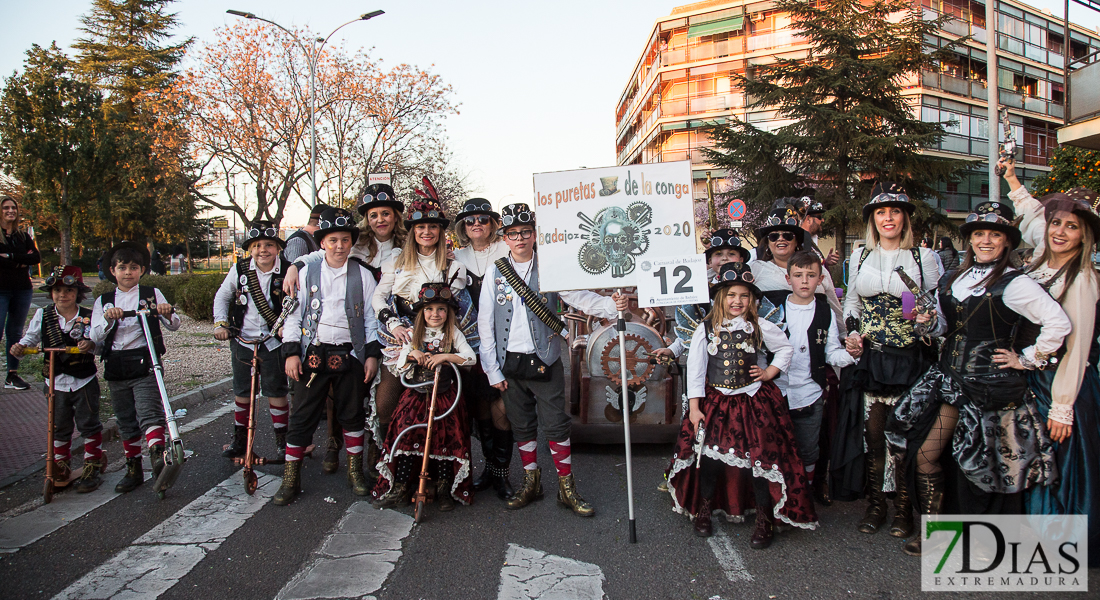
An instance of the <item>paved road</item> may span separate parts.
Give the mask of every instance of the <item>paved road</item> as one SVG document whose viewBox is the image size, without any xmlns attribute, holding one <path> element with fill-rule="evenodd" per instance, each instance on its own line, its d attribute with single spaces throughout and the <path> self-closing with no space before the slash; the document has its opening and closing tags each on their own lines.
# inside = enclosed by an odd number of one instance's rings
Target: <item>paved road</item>
<svg viewBox="0 0 1100 600">
<path fill-rule="evenodd" d="M 318 459 L 306 459 L 303 496 L 289 507 L 275 507 L 268 500 L 278 485 L 279 468 L 266 467 L 255 497 L 244 493 L 239 469 L 218 455 L 230 429 L 229 407 L 219 398 L 189 409 L 184 440 L 194 452 L 175 488 L 159 501 L 148 484 L 125 496 L 112 493 L 117 470 L 99 492 L 82 496 L 66 491 L 45 507 L 37 499 L 42 481 L 36 476 L 0 491 L 0 577 L 2 598 L 223 598 L 498 598 L 502 599 L 551 598 L 910 598 L 919 596 L 919 562 L 900 553 L 900 542 L 882 533 L 871 537 L 854 531 L 863 506 L 843 503 L 821 511 L 821 529 L 815 532 L 786 531 L 769 550 L 749 550 L 752 525 L 719 522 L 717 535 L 707 541 L 693 536 L 689 520 L 672 512 L 667 495 L 656 491 L 669 449 L 639 446 L 634 460 L 638 544 L 627 543 L 624 459 L 620 447 L 583 447 L 575 450 L 574 466 L 581 492 L 599 509 L 595 519 L 581 519 L 556 505 L 550 487 L 546 499 L 518 512 L 507 511 L 491 493 L 479 496 L 475 504 L 444 515 L 429 510 L 426 521 L 414 526 L 410 510 L 378 511 L 351 495 L 343 475 L 322 476 Z M 264 416 L 260 449 L 270 452 L 272 441 Z M 544 445 L 540 452 L 545 474 L 553 471 Z M 1090 572 L 1091 589 L 1100 589 L 1100 570 Z M 116 442 L 107 449 L 116 462 L 121 453 Z"/>
</svg>

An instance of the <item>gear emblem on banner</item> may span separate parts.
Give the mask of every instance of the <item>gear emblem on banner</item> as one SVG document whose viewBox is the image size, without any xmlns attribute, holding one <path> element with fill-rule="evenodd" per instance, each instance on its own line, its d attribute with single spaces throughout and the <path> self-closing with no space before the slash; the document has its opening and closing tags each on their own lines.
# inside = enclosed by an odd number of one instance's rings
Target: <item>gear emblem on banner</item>
<svg viewBox="0 0 1100 600">
<path fill-rule="evenodd" d="M 594 275 L 602 274 L 610 268 L 612 277 L 621 278 L 631 273 L 635 267 L 635 257 L 642 255 L 648 250 L 649 244 L 648 226 L 652 223 L 653 210 L 647 203 L 637 201 L 632 203 L 625 209 L 615 206 L 608 207 L 599 211 L 594 218 L 590 218 L 583 213 L 577 213 L 582 221 L 580 228 L 587 233 L 587 240 L 578 253 L 579 265 L 587 272 Z"/>
</svg>

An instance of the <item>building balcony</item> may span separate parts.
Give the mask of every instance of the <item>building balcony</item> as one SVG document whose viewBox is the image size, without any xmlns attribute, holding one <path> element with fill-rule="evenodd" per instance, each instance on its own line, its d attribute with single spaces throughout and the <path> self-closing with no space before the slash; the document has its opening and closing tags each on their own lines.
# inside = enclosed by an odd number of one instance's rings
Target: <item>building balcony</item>
<svg viewBox="0 0 1100 600">
<path fill-rule="evenodd" d="M 1083 59 L 1079 63 L 1088 63 L 1070 72 L 1069 87 L 1069 123 L 1058 130 L 1058 140 L 1060 144 L 1095 150 L 1100 150 L 1100 95 L 1095 91 L 1100 89 L 1100 62 L 1097 53 Z"/>
</svg>

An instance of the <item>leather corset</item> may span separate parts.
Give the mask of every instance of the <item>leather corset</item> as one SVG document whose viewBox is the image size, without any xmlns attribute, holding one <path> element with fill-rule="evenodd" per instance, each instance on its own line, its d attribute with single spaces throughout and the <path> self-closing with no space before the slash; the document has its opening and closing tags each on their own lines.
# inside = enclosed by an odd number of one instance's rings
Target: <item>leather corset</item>
<svg viewBox="0 0 1100 600">
<path fill-rule="evenodd" d="M 860 332 L 872 341 L 884 345 L 899 348 L 905 348 L 916 342 L 916 338 L 913 332 L 913 322 L 904 318 L 901 298 L 884 293 L 869 297 L 861 297 L 862 314 L 860 324 Z"/>
<path fill-rule="evenodd" d="M 748 385 L 753 382 L 748 369 L 757 364 L 757 348 L 754 347 L 750 334 L 740 330 L 732 332 L 721 331 L 716 334 L 708 322 L 707 326 L 708 344 L 712 342 L 717 346 L 717 353 L 709 356 L 707 370 L 707 379 L 710 385 L 728 389 L 737 389 Z M 712 341 L 709 336 L 714 336 Z"/>
<path fill-rule="evenodd" d="M 1021 273 L 1017 271 L 1005 274 L 996 284 L 983 293 L 958 301 L 944 285 L 940 291 L 941 306 L 948 323 L 948 332 L 940 362 L 960 375 L 1004 372 L 992 359 L 997 348 L 1013 349 L 1018 352 L 1023 346 L 1018 342 L 1020 325 L 1026 319 L 1006 306 L 1003 299 L 1003 293 L 1009 282 Z"/>
</svg>

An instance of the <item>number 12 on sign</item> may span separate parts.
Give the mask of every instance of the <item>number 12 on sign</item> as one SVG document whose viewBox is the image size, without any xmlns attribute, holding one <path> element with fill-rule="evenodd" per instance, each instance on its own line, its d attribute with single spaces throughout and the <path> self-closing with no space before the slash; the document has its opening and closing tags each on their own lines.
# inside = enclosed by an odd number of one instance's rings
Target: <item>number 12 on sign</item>
<svg viewBox="0 0 1100 600">
<path fill-rule="evenodd" d="M 637 288 L 640 307 L 666 306 L 701 303 L 709 301 L 709 290 L 706 275 L 706 266 L 705 255 L 692 255 L 654 258 L 642 261 L 637 272 Z"/>
</svg>

